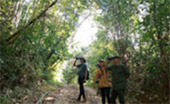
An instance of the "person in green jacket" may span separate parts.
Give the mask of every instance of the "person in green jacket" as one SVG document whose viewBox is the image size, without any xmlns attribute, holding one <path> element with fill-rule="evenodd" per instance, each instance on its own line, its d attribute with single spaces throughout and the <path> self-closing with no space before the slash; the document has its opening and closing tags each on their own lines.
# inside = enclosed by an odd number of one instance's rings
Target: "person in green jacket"
<svg viewBox="0 0 170 104">
<path fill-rule="evenodd" d="M 106 64 L 106 67 L 108 71 L 109 69 L 112 73 L 112 87 L 111 98 L 111 102 L 112 104 L 116 104 L 116 99 L 118 96 L 120 104 L 124 104 L 125 102 L 124 98 L 126 85 L 126 81 L 130 74 L 130 73 L 126 67 L 124 65 L 120 64 L 120 57 L 118 56 L 114 56 L 116 57 L 113 57 L 109 59 L 108 60 Z M 110 61 L 113 60 L 113 65 L 112 65 L 108 67 L 108 63 L 112 62 Z"/>
<path fill-rule="evenodd" d="M 73 62 L 75 63 L 72 65 L 78 68 L 78 74 L 77 72 L 78 76 L 79 90 L 80 90 L 79 93 L 79 97 L 78 95 L 77 101 L 80 101 L 81 100 L 81 96 L 83 96 L 83 102 L 86 102 L 86 98 L 84 88 L 84 83 L 86 82 L 88 73 L 87 68 L 88 70 L 86 63 L 85 65 L 86 61 L 85 58 L 81 57 L 82 58 L 75 58 L 77 59 Z M 77 60 L 80 60 L 81 64 L 76 65 L 78 64 L 76 64 Z"/>
</svg>

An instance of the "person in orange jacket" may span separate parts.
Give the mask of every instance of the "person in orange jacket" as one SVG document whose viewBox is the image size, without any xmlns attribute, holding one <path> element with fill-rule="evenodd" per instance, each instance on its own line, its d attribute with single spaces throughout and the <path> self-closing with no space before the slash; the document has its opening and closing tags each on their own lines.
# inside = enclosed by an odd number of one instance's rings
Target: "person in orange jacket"
<svg viewBox="0 0 170 104">
<path fill-rule="evenodd" d="M 94 81 L 94 87 L 95 89 L 95 85 L 98 84 L 99 89 L 100 87 L 102 99 L 102 104 L 105 104 L 106 102 L 106 97 L 107 99 L 108 104 L 110 104 L 110 91 L 112 84 L 111 85 L 111 80 L 110 76 L 111 72 L 106 70 L 105 63 L 105 61 L 103 60 L 99 60 L 99 64 L 100 68 L 101 69 L 97 70 Z"/>
</svg>

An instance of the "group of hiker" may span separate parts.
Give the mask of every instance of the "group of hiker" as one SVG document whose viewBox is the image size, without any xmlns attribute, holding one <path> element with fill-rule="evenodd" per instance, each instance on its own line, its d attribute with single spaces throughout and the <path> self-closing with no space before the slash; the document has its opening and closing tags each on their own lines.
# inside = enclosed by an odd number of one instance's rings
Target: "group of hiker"
<svg viewBox="0 0 170 104">
<path fill-rule="evenodd" d="M 102 104 L 105 104 L 107 99 L 108 104 L 116 104 L 116 99 L 118 96 L 120 104 L 125 104 L 125 99 L 124 99 L 126 87 L 126 81 L 128 78 L 130 74 L 129 70 L 124 66 L 126 65 L 121 64 L 119 56 L 115 56 L 113 57 L 107 59 L 109 60 L 106 60 L 100 59 L 98 63 L 98 69 L 97 69 L 95 74 L 94 83 L 93 87 L 96 88 L 96 86 L 98 87 L 101 93 L 102 100 Z M 75 63 L 74 61 L 74 66 L 78 68 L 78 80 L 80 91 L 79 95 L 77 99 L 77 101 L 79 101 L 81 100 L 81 96 L 83 96 L 83 102 L 86 102 L 86 98 L 84 88 L 84 83 L 88 80 L 89 76 L 89 72 L 87 67 L 85 58 L 81 57 L 82 58 L 76 58 Z M 77 65 L 77 60 L 80 60 L 80 64 Z M 110 64 L 111 62 L 111 66 Z"/>
</svg>

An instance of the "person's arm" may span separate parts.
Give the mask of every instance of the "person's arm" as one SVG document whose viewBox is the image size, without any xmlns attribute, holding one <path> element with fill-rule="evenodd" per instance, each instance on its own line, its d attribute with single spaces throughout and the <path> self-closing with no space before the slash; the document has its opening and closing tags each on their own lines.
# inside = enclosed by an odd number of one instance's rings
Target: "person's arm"
<svg viewBox="0 0 170 104">
<path fill-rule="evenodd" d="M 93 88 L 96 88 L 96 85 L 95 87 L 97 79 L 99 75 L 98 73 L 99 69 L 98 68 L 95 74 L 93 85 Z"/>
<path fill-rule="evenodd" d="M 107 65 L 112 61 L 108 60 L 107 61 L 105 65 L 105 70 L 110 71 L 112 70 L 112 66 L 107 67 L 109 66 Z"/>
<path fill-rule="evenodd" d="M 77 59 L 75 59 L 73 66 L 75 66 L 76 68 L 77 64 L 76 66 Z"/>
<path fill-rule="evenodd" d="M 107 60 L 106 64 L 105 65 L 105 69 L 109 68 L 108 67 L 109 62 L 110 64 L 110 60 Z"/>
</svg>

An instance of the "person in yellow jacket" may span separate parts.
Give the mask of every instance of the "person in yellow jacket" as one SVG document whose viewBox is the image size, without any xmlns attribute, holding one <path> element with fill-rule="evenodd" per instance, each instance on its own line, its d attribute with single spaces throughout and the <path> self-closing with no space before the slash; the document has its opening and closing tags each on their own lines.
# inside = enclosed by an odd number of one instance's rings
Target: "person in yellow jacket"
<svg viewBox="0 0 170 104">
<path fill-rule="evenodd" d="M 110 104 L 110 90 L 112 85 L 111 82 L 111 77 L 110 79 L 111 72 L 107 71 L 106 69 L 104 60 L 99 60 L 99 63 L 100 69 L 97 70 L 94 81 L 94 87 L 95 89 L 95 85 L 98 84 L 99 89 L 100 87 L 102 99 L 102 104 L 105 104 L 106 102 L 106 97 L 107 99 L 108 104 Z"/>
</svg>

